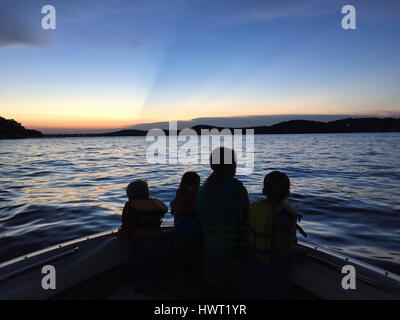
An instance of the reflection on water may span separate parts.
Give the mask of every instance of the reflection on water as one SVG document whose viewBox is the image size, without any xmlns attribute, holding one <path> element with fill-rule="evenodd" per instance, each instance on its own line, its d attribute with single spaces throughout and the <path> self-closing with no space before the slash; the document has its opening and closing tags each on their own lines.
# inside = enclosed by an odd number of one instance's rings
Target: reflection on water
<svg viewBox="0 0 400 320">
<path fill-rule="evenodd" d="M 120 223 L 120 214 L 126 199 L 124 188 L 134 178 L 148 179 L 152 195 L 161 199 L 168 204 L 173 197 L 183 171 L 194 170 L 199 173 L 203 181 L 210 172 L 208 165 L 164 165 L 146 164 L 146 149 L 149 144 L 144 137 L 109 137 L 104 138 L 76 138 L 9 140 L 0 140 L 0 262 L 4 260 L 63 241 L 118 227 Z M 288 174 L 292 182 L 292 194 L 289 201 L 303 217 L 302 224 L 308 235 L 307 241 L 347 254 L 395 272 L 400 273 L 400 171 L 399 167 L 400 151 L 400 135 L 396 133 L 376 134 L 320 134 L 298 135 L 264 135 L 255 137 L 255 167 L 252 176 L 239 176 L 249 191 L 251 200 L 259 198 L 264 175 L 271 170 L 282 170 Z M 171 216 L 167 215 L 164 223 L 171 223 Z"/>
</svg>

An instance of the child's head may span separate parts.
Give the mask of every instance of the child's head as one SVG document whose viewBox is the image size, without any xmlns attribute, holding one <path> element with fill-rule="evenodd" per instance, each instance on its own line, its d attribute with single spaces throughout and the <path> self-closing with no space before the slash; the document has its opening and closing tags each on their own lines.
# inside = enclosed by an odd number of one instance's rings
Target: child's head
<svg viewBox="0 0 400 320">
<path fill-rule="evenodd" d="M 126 190 L 127 194 L 129 200 L 138 199 L 147 199 L 149 196 L 149 190 L 147 182 L 143 180 L 138 179 L 133 181 L 128 185 Z"/>
<path fill-rule="evenodd" d="M 236 172 L 237 163 L 236 162 L 236 155 L 233 149 L 222 147 L 218 147 L 212 151 L 210 158 L 210 166 L 214 173 L 216 173 L 227 176 L 234 176 Z"/>
<path fill-rule="evenodd" d="M 273 171 L 265 176 L 264 181 L 264 185 L 263 192 L 267 197 L 267 198 L 275 203 L 282 202 L 285 198 L 289 196 L 290 192 L 290 180 L 286 174 L 279 171 Z"/>
<path fill-rule="evenodd" d="M 195 172 L 190 171 L 185 173 L 184 173 L 183 177 L 182 175 L 180 186 L 184 188 L 193 187 L 198 188 L 200 185 L 200 176 Z"/>
</svg>

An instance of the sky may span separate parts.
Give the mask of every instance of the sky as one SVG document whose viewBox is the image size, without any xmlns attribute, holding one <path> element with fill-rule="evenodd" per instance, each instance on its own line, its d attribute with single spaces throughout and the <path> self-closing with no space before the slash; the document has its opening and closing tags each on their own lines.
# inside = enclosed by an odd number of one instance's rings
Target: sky
<svg viewBox="0 0 400 320">
<path fill-rule="evenodd" d="M 140 0 L 134 1 L 112 0 L 98 1 L 90 0 L 1 0 L 0 5 L 0 116 L 17 120 L 26 127 L 38 129 L 44 132 L 90 131 L 122 128 L 140 123 L 212 117 L 243 117 L 243 126 L 252 125 L 247 121 L 255 116 L 304 115 L 361 115 L 400 116 L 400 2 L 385 0 L 276 0 L 272 1 L 232 0 Z M 352 4 L 356 10 L 356 30 L 344 30 L 341 25 L 343 5 Z M 56 10 L 56 30 L 42 30 L 42 6 L 52 4 Z"/>
</svg>

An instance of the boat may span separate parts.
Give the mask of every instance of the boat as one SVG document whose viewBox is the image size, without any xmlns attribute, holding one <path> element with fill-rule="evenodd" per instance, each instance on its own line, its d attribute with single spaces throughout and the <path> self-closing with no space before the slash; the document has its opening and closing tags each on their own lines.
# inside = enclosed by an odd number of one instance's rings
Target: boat
<svg viewBox="0 0 400 320">
<path fill-rule="evenodd" d="M 131 255 L 131 240 L 118 236 L 118 230 L 111 230 L 66 242 L 41 250 L 9 260 L 0 264 L 0 300 L 20 300 L 31 299 L 35 300 L 58 299 L 108 299 L 135 300 L 158 299 L 171 297 L 170 292 L 164 295 L 136 294 L 127 282 L 129 278 Z M 291 282 L 295 290 L 294 299 L 362 300 L 400 300 L 400 276 L 369 264 L 299 240 L 298 244 L 308 249 L 306 255 L 293 259 L 290 271 Z M 344 289 L 342 282 L 346 275 L 343 271 L 343 266 L 354 266 L 356 279 L 354 289 L 350 288 Z M 54 288 L 43 288 L 42 282 L 47 273 L 44 266 L 53 266 L 55 271 L 55 279 Z M 163 231 L 167 239 L 172 239 L 172 228 L 164 227 Z"/>
</svg>

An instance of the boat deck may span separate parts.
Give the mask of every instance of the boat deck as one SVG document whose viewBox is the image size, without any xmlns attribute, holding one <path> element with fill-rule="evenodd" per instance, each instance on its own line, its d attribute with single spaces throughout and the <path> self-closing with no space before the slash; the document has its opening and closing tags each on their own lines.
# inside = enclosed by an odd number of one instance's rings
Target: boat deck
<svg viewBox="0 0 400 320">
<path fill-rule="evenodd" d="M 71 288 L 53 296 L 51 299 L 61 300 L 68 299 L 84 299 L 127 300 L 187 300 L 176 296 L 174 282 L 170 281 L 165 291 L 152 290 L 150 286 L 147 287 L 146 293 L 140 294 L 134 291 L 133 286 L 125 280 L 129 278 L 130 266 L 129 264 L 125 264 L 106 272 L 100 275 L 87 280 Z M 314 300 L 318 298 L 300 287 L 293 285 L 293 295 L 292 299 L 299 300 L 310 299 Z M 216 298 L 223 300 L 229 300 L 226 295 Z M 194 299 L 209 299 L 211 298 L 199 296 Z"/>
<path fill-rule="evenodd" d="M 154 300 L 186 300 L 188 296 L 180 297 L 175 293 L 179 290 L 175 287 L 173 272 L 168 263 L 163 270 L 163 278 L 168 280 L 164 290 L 153 288 L 147 284 L 144 295 L 135 292 L 132 283 L 137 283 L 132 277 L 134 271 L 132 267 L 132 259 L 135 255 L 132 249 L 132 240 L 118 237 L 116 229 L 67 242 L 19 257 L 0 264 L 0 299 L 83 299 Z M 294 258 L 290 270 L 290 277 L 292 284 L 292 294 L 291 299 L 299 300 L 308 299 L 369 299 L 391 299 L 398 300 L 400 296 L 400 277 L 387 271 L 356 260 L 307 243 L 299 242 L 301 246 L 308 248 L 308 254 Z M 50 264 L 57 270 L 57 289 L 53 291 L 43 289 L 39 280 L 43 278 L 42 266 Z M 343 276 L 342 267 L 346 265 L 353 265 L 356 269 L 357 290 L 344 290 L 342 283 Z M 233 300 L 235 289 L 222 293 L 218 293 L 208 288 L 206 294 L 198 292 L 198 296 L 192 296 L 190 300 Z"/>
</svg>

